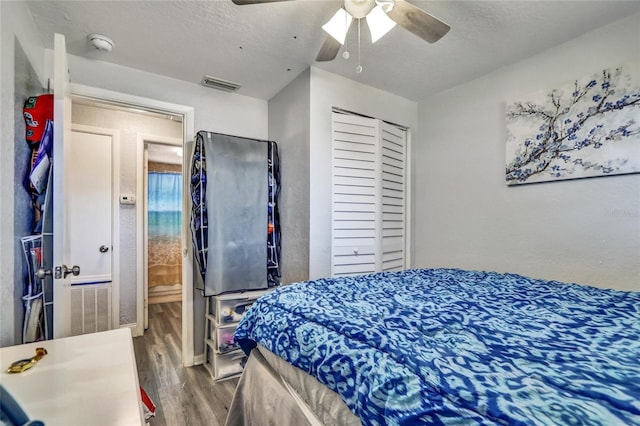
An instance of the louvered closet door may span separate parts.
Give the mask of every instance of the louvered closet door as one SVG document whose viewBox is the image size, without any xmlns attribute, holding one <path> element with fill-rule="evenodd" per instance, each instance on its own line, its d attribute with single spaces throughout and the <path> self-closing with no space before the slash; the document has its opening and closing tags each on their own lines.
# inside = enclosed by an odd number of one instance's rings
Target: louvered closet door
<svg viewBox="0 0 640 426">
<path fill-rule="evenodd" d="M 399 270 L 405 268 L 405 198 L 406 130 L 390 125 L 379 120 L 333 112 L 332 172 L 332 275 L 337 276 L 370 273 L 385 270 Z"/>
<path fill-rule="evenodd" d="M 332 178 L 333 182 L 332 223 L 332 276 L 338 276 L 368 273 L 377 271 L 376 262 L 376 216 L 379 157 L 378 149 L 379 127 L 378 121 L 360 117 L 334 113 L 333 117 Z"/>
<path fill-rule="evenodd" d="M 405 268 L 405 226 L 406 196 L 405 192 L 406 150 L 406 130 L 381 121 L 382 175 L 381 173 L 382 185 L 382 271 L 401 270 Z"/>
</svg>

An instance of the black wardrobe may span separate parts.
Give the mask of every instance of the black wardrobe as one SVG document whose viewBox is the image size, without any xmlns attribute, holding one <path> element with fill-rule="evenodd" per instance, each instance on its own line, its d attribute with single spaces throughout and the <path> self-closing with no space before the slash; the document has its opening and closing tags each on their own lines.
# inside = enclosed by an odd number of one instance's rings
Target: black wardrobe
<svg viewBox="0 0 640 426">
<path fill-rule="evenodd" d="M 191 195 L 193 203 L 190 222 L 195 256 L 202 280 L 194 280 L 196 288 L 203 291 L 204 296 L 212 296 L 230 292 L 264 289 L 280 285 L 280 232 L 278 206 L 279 184 L 279 160 L 276 142 L 245 138 L 209 132 L 201 131 L 197 133 L 191 167 Z"/>
</svg>

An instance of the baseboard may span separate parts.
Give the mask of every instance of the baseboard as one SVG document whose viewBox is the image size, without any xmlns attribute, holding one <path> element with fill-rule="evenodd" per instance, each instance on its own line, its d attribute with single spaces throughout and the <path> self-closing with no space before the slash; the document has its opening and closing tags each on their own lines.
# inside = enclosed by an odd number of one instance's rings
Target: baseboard
<svg viewBox="0 0 640 426">
<path fill-rule="evenodd" d="M 133 337 L 138 337 L 141 335 L 137 334 L 137 324 L 135 323 L 129 323 L 131 324 L 126 324 L 120 325 L 119 329 L 120 328 L 128 328 L 131 330 L 132 336 Z"/>
<path fill-rule="evenodd" d="M 202 354 L 194 356 L 193 363 L 193 365 L 202 365 L 204 362 L 204 354 Z"/>
<path fill-rule="evenodd" d="M 173 302 L 177 302 L 182 300 L 182 296 L 181 292 L 173 294 L 167 294 L 153 295 L 149 294 L 148 299 L 148 305 L 156 304 Z"/>
</svg>

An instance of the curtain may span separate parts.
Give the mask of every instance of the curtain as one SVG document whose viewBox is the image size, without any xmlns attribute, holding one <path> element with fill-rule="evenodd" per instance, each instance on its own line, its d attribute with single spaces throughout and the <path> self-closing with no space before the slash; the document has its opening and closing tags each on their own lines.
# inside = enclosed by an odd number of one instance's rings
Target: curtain
<svg viewBox="0 0 640 426">
<path fill-rule="evenodd" d="M 148 172 L 148 287 L 180 284 L 182 276 L 181 236 L 182 212 L 182 177 L 181 173 L 155 172 Z"/>
</svg>

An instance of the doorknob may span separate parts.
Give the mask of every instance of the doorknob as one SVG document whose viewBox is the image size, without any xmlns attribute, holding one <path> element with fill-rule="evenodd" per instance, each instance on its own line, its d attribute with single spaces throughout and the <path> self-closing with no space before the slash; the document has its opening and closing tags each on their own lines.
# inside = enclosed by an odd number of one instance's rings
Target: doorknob
<svg viewBox="0 0 640 426">
<path fill-rule="evenodd" d="M 106 253 L 109 249 L 109 247 L 105 245 L 101 245 L 99 248 L 99 252 L 102 253 Z"/>
<path fill-rule="evenodd" d="M 36 277 L 39 279 L 45 279 L 47 275 L 48 276 L 52 275 L 52 271 L 51 269 L 47 269 L 41 268 L 36 271 Z"/>
<path fill-rule="evenodd" d="M 70 274 L 74 276 L 78 276 L 80 273 L 80 267 L 76 265 L 75 265 L 70 269 L 65 265 L 64 264 L 61 266 L 57 266 L 55 269 L 55 277 L 56 279 L 65 278 Z"/>
</svg>

